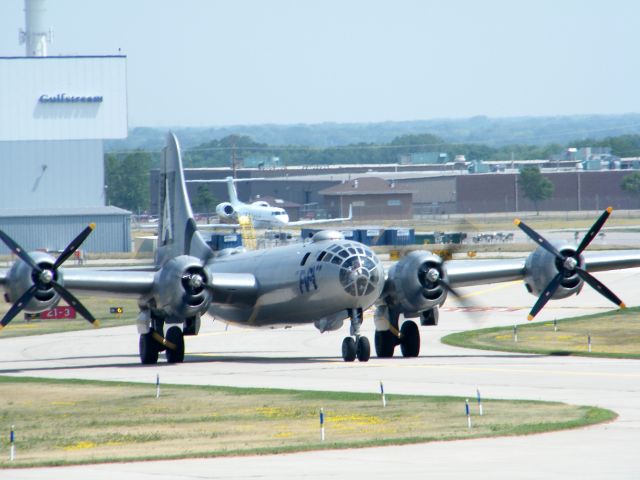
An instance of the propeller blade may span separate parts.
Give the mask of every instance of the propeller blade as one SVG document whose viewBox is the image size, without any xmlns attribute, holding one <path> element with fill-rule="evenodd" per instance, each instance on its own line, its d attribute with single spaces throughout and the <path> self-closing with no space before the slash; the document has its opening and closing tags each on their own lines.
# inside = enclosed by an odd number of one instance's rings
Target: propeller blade
<svg viewBox="0 0 640 480">
<path fill-rule="evenodd" d="M 14 317 L 23 310 L 24 306 L 33 298 L 37 289 L 37 285 L 32 285 L 11 307 L 5 315 L 0 323 L 0 329 L 4 328 L 8 324 L 9 324 Z"/>
<path fill-rule="evenodd" d="M 519 219 L 514 220 L 515 225 L 519 227 L 523 231 L 533 240 L 545 249 L 551 253 L 558 258 L 564 260 L 564 256 L 549 242 L 540 235 L 534 230 Z"/>
<path fill-rule="evenodd" d="M 560 284 L 562 277 L 562 273 L 558 273 L 551 281 L 540 296 L 530 312 L 527 319 L 530 321 L 533 319 L 546 304 L 553 295 L 557 289 Z"/>
<path fill-rule="evenodd" d="M 581 254 L 591 242 L 599 232 L 602 227 L 609 217 L 613 209 L 612 207 L 608 207 L 593 225 L 586 235 L 585 235 L 580 244 L 576 252 L 577 256 Z"/>
<path fill-rule="evenodd" d="M 69 305 L 73 307 L 88 321 L 96 327 L 98 327 L 99 323 L 98 321 L 80 301 L 64 287 L 53 280 L 52 285 L 56 291 Z"/>
<path fill-rule="evenodd" d="M 4 232 L 5 231 L 0 230 L 0 237 L 7 247 L 22 260 L 26 263 L 33 269 L 40 273 L 42 272 L 41 268 L 36 264 L 27 252 L 22 249 L 22 247 Z"/>
<path fill-rule="evenodd" d="M 96 224 L 92 223 L 84 229 L 65 249 L 61 255 L 57 259 L 54 265 L 53 269 L 55 270 L 61 265 L 73 254 L 92 232 L 95 228 Z"/>
<path fill-rule="evenodd" d="M 581 268 L 576 268 L 576 271 L 581 278 L 593 288 L 606 298 L 617 305 L 621 308 L 626 308 L 625 303 L 603 284 L 589 273 Z"/>
<path fill-rule="evenodd" d="M 438 278 L 437 283 L 451 294 L 458 299 L 460 299 L 463 297 L 446 282 L 440 278 Z"/>
</svg>

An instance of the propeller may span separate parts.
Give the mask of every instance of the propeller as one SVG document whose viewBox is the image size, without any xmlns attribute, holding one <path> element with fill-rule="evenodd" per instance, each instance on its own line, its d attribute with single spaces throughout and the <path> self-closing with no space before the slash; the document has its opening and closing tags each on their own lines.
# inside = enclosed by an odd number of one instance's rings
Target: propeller
<svg viewBox="0 0 640 480">
<path fill-rule="evenodd" d="M 24 308 L 33 298 L 39 288 L 53 288 L 69 305 L 73 307 L 88 321 L 96 327 L 100 326 L 99 322 L 79 300 L 61 284 L 56 281 L 58 268 L 78 249 L 95 228 L 96 224 L 92 223 L 83 230 L 65 249 L 56 260 L 51 268 L 41 268 L 22 247 L 3 231 L 0 229 L 0 238 L 8 248 L 32 269 L 32 277 L 34 284 L 24 292 L 21 296 L 11 307 L 0 322 L 0 330 L 9 324 Z"/>
<path fill-rule="evenodd" d="M 558 269 L 558 273 L 547 286 L 534 305 L 528 316 L 528 320 L 532 320 L 546 304 L 553 295 L 560 285 L 563 277 L 571 276 L 575 273 L 584 281 L 606 298 L 617 305 L 621 308 L 626 308 L 625 303 L 603 284 L 580 266 L 580 255 L 588 246 L 598 233 L 612 212 L 612 207 L 608 207 L 595 222 L 582 240 L 576 251 L 571 255 L 565 255 L 561 253 L 548 241 L 530 227 L 518 219 L 513 222 L 533 240 L 546 250 L 555 256 L 558 261 L 556 264 Z"/>
<path fill-rule="evenodd" d="M 439 267 L 439 268 L 434 265 L 424 264 L 420 267 L 418 274 L 420 281 L 423 286 L 423 291 L 425 295 L 438 286 L 452 295 L 465 310 L 472 309 L 478 309 L 478 305 L 471 301 L 469 299 L 466 295 L 462 295 L 447 282 L 443 278 L 441 271 L 446 264 L 445 260 Z"/>
</svg>

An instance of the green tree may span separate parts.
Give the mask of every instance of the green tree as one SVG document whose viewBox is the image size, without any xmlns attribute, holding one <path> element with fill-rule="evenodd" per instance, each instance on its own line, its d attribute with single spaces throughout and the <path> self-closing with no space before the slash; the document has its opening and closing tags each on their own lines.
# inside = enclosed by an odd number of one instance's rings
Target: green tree
<svg viewBox="0 0 640 480">
<path fill-rule="evenodd" d="M 148 152 L 137 151 L 120 158 L 113 154 L 106 154 L 105 159 L 105 177 L 107 197 L 107 203 L 136 213 L 148 210 L 150 201 L 149 184 L 149 176 L 152 163 L 151 156 Z"/>
<path fill-rule="evenodd" d="M 532 201 L 534 204 L 537 214 L 539 214 L 539 202 L 548 199 L 552 197 L 555 189 L 553 183 L 548 179 L 542 175 L 538 167 L 525 167 L 520 172 L 518 183 L 523 193 L 524 197 Z"/>
<path fill-rule="evenodd" d="M 640 172 L 635 172 L 628 175 L 624 176 L 622 180 L 621 185 L 622 190 L 630 194 L 635 197 L 640 201 Z"/>
<path fill-rule="evenodd" d="M 193 200 L 192 205 L 195 211 L 199 213 L 209 213 L 214 211 L 217 204 L 218 203 L 211 193 L 207 185 L 202 184 L 198 186 L 196 195 Z"/>
</svg>

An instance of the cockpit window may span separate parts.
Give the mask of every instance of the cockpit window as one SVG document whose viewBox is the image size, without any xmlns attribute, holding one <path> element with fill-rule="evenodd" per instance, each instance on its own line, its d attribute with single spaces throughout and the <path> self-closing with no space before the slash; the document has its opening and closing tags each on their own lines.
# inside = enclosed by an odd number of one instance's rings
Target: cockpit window
<svg viewBox="0 0 640 480">
<path fill-rule="evenodd" d="M 330 249 L 333 253 L 323 252 L 318 256 L 318 261 L 330 262 L 332 264 L 340 266 L 339 278 L 342 286 L 350 295 L 357 296 L 369 295 L 374 291 L 380 280 L 379 262 L 371 250 L 365 247 L 361 247 L 350 243 L 332 246 Z"/>
<path fill-rule="evenodd" d="M 310 255 L 311 252 L 307 252 L 304 256 L 302 260 L 301 261 L 300 265 L 303 266 L 304 266 L 307 260 Z"/>
<path fill-rule="evenodd" d="M 318 255 L 317 260 L 318 262 L 322 261 L 322 260 L 325 256 L 328 253 L 325 251 L 323 251 Z"/>
</svg>

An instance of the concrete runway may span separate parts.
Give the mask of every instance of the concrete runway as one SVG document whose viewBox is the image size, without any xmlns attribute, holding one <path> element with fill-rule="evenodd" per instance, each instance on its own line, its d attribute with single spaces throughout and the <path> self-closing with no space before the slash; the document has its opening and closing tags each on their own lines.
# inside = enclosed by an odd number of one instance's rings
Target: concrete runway
<svg viewBox="0 0 640 480">
<path fill-rule="evenodd" d="M 478 386 L 485 398 L 508 398 L 549 400 L 604 406 L 621 415 L 614 423 L 576 430 L 532 436 L 430 443 L 408 446 L 300 453 L 283 455 L 97 465 L 49 469 L 1 470 L 1 478 L 22 479 L 62 478 L 69 479 L 174 479 L 231 478 L 235 479 L 338 478 L 488 478 L 495 479 L 638 478 L 640 474 L 640 362 L 627 360 L 537 356 L 461 349 L 442 345 L 439 340 L 442 335 L 471 328 L 526 323 L 526 314 L 536 299 L 526 293 L 521 281 L 463 290 L 488 309 L 483 313 L 462 313 L 450 299 L 441 311 L 439 327 L 422 327 L 422 356 L 410 360 L 398 356 L 383 360 L 374 357 L 366 364 L 345 364 L 340 357 L 340 344 L 348 328 L 320 335 L 313 327 L 284 330 L 247 330 L 204 321 L 201 335 L 187 340 L 187 358 L 183 365 L 140 366 L 137 354 L 138 339 L 134 326 L 0 340 L 0 374 L 32 376 L 149 382 L 152 389 L 157 373 L 165 383 L 202 384 L 377 392 L 379 379 L 384 381 L 389 403 L 395 393 L 474 396 Z M 586 286 L 579 297 L 549 303 L 538 319 L 542 320 L 610 310 L 610 304 Z M 637 305 L 640 269 L 597 274 L 600 279 L 630 305 Z M 364 332 L 373 340 L 373 321 L 365 321 Z M 328 439 L 332 428 L 327 423 Z"/>
</svg>

